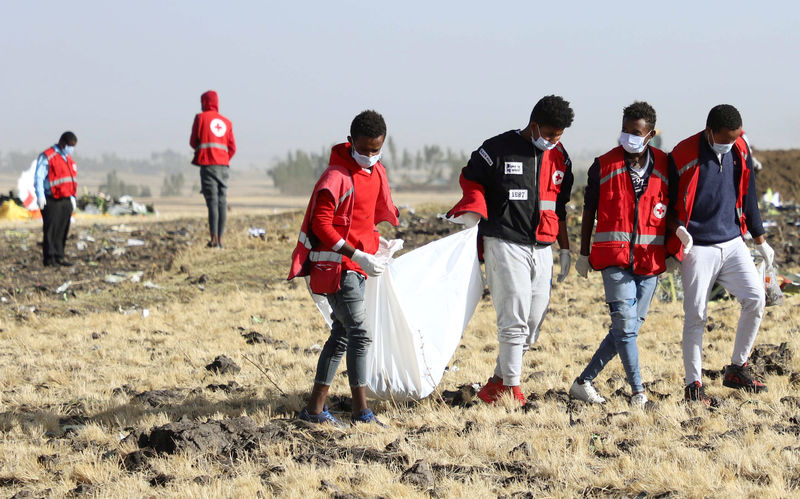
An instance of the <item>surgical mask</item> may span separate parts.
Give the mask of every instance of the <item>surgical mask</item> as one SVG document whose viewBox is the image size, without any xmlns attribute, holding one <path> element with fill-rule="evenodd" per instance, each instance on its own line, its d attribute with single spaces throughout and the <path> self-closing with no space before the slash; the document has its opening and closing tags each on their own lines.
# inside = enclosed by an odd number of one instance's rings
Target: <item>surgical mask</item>
<svg viewBox="0 0 800 499">
<path fill-rule="evenodd" d="M 716 144 L 714 141 L 713 134 L 709 133 L 711 140 L 711 147 L 714 152 L 719 155 L 724 155 L 731 151 L 732 147 L 733 147 L 734 143 L 726 144 Z"/>
<path fill-rule="evenodd" d="M 351 147 L 351 154 L 354 160 L 363 168 L 371 168 L 380 161 L 382 155 L 382 151 L 373 156 L 368 156 L 360 154 L 356 151 L 355 147 Z"/>
<path fill-rule="evenodd" d="M 538 124 L 536 124 L 537 128 L 539 131 L 539 136 L 537 139 L 533 140 L 533 144 L 538 148 L 543 151 L 552 150 L 559 142 L 552 143 L 548 141 L 541 136 L 541 132 L 539 128 Z M 532 136 L 533 138 L 533 133 Z"/>
<path fill-rule="evenodd" d="M 644 151 L 647 143 L 647 136 L 639 136 L 625 132 L 621 132 L 619 139 L 619 143 L 627 153 L 637 154 Z"/>
<path fill-rule="evenodd" d="M 65 153 L 65 155 L 71 156 L 74 151 L 74 146 L 73 146 L 68 145 L 63 148 L 63 152 Z"/>
</svg>

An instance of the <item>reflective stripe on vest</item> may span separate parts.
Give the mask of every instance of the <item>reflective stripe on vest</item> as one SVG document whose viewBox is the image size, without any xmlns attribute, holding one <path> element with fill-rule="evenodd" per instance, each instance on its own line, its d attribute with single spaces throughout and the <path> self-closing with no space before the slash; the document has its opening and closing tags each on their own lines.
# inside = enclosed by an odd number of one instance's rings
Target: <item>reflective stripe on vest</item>
<svg viewBox="0 0 800 499">
<path fill-rule="evenodd" d="M 331 251 L 310 251 L 308 259 L 313 262 L 328 262 L 341 263 L 342 259 L 342 254 Z"/>
<path fill-rule="evenodd" d="M 312 249 L 312 245 L 308 237 L 305 233 L 301 231 L 298 237 L 298 241 L 309 250 Z"/>
<path fill-rule="evenodd" d="M 341 203 L 350 195 L 354 192 L 354 186 L 352 186 L 349 190 L 344 193 L 340 198 L 337 205 Z"/>
<path fill-rule="evenodd" d="M 618 231 L 612 231 L 608 232 L 595 233 L 595 242 L 630 242 L 631 238 L 631 233 Z M 634 245 L 664 245 L 664 235 L 637 234 L 634 241 Z"/>
<path fill-rule="evenodd" d="M 75 179 L 72 177 L 64 177 L 50 182 L 51 187 L 66 183 L 75 183 Z"/>
<path fill-rule="evenodd" d="M 669 184 L 669 180 L 659 171 L 654 168 L 652 170 L 652 174 L 658 177 L 661 181 L 667 185 Z"/>
<path fill-rule="evenodd" d="M 736 207 L 736 213 L 738 218 L 741 218 L 743 215 L 743 208 L 741 207 Z"/>
<path fill-rule="evenodd" d="M 623 166 L 607 174 L 605 177 L 601 178 L 600 183 L 601 185 L 605 183 L 612 178 L 628 170 L 626 166 Z"/>
<path fill-rule="evenodd" d="M 198 147 L 198 149 L 214 148 L 221 149 L 227 152 L 228 151 L 228 147 L 226 145 L 217 143 L 201 143 Z"/>
<path fill-rule="evenodd" d="M 697 159 L 694 159 L 679 169 L 678 174 L 679 176 L 683 175 L 688 169 L 696 165 L 698 161 Z"/>
<path fill-rule="evenodd" d="M 553 211 L 555 211 L 556 207 L 556 202 L 552 201 L 540 200 L 539 203 L 539 210 L 542 211 L 548 210 Z"/>
</svg>

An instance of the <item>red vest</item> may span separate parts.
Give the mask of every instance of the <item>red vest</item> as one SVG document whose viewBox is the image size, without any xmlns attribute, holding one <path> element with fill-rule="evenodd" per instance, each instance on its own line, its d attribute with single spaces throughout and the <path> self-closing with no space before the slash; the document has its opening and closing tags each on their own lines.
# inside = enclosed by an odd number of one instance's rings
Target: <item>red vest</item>
<svg viewBox="0 0 800 499">
<path fill-rule="evenodd" d="M 346 240 L 350 228 L 354 205 L 357 197 L 354 188 L 351 170 L 361 168 L 351 157 L 349 144 L 340 144 L 333 147 L 329 166 L 323 173 L 315 186 L 304 217 L 295 250 L 293 251 L 289 279 L 300 276 L 310 276 L 310 287 L 315 294 L 330 294 L 339 291 L 342 268 L 342 255 L 317 240 L 311 232 L 311 219 L 318 192 L 325 190 L 330 191 L 336 201 L 334 225 L 342 238 Z M 381 184 L 375 208 L 374 221 L 376 225 L 384 220 L 396 226 L 398 222 L 398 212 L 392 201 L 385 169 L 379 161 L 373 168 L 373 175 L 379 175 Z"/>
<path fill-rule="evenodd" d="M 625 164 L 623 147 L 619 146 L 598 158 L 600 169 L 600 183 L 596 230 L 589 258 L 591 265 L 597 270 L 613 266 L 631 267 L 635 275 L 658 275 L 666 270 L 666 256 L 665 241 L 667 221 L 668 197 L 668 162 L 666 153 L 658 149 L 649 147 L 654 163 L 646 188 L 637 201 L 628 169 Z"/>
<path fill-rule="evenodd" d="M 216 111 L 205 111 L 197 115 L 197 134 L 193 164 L 200 166 L 213 165 L 229 165 L 230 158 L 236 150 L 230 150 L 233 140 L 232 123 Z"/>
<path fill-rule="evenodd" d="M 556 202 L 561 189 L 561 184 L 565 176 L 566 166 L 562 147 L 560 143 L 554 148 L 543 152 L 539 178 L 539 207 L 540 217 L 536 232 L 536 242 L 550 244 L 556 241 L 559 230 L 559 220 L 556 211 Z"/>
<path fill-rule="evenodd" d="M 700 132 L 677 144 L 671 153 L 679 177 L 678 192 L 675 204 L 678 219 L 686 226 L 690 219 L 696 192 L 699 172 L 698 160 L 699 156 L 700 140 L 705 140 L 704 132 Z M 734 161 L 738 167 L 735 171 L 739 172 L 737 191 L 736 211 L 742 235 L 747 232 L 746 220 L 743 211 L 744 197 L 747 193 L 749 182 L 750 171 L 747 167 L 748 146 L 741 136 L 736 139 L 733 147 Z M 677 236 L 671 234 L 667 241 L 667 251 L 678 258 L 682 258 L 682 245 Z"/>
<path fill-rule="evenodd" d="M 48 179 L 50 186 L 51 194 L 53 198 L 64 198 L 77 195 L 77 183 L 76 179 L 77 173 L 77 167 L 71 156 L 67 155 L 66 160 L 52 147 L 43 152 L 49 162 Z"/>
</svg>

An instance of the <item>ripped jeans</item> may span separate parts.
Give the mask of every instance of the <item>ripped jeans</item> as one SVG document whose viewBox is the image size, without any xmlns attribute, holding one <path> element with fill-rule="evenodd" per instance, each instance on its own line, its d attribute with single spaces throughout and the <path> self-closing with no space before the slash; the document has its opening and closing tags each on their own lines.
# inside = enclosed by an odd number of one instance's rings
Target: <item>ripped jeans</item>
<svg viewBox="0 0 800 499">
<path fill-rule="evenodd" d="M 643 388 L 639 369 L 637 340 L 638 332 L 646 316 L 658 282 L 658 276 L 642 276 L 634 274 L 631 270 L 618 267 L 610 267 L 602 270 L 604 287 L 611 318 L 611 326 L 608 334 L 603 340 L 586 368 L 579 377 L 583 380 L 593 380 L 604 367 L 609 362 L 618 354 L 625 370 L 627 379 L 633 393 L 643 392 Z"/>
</svg>

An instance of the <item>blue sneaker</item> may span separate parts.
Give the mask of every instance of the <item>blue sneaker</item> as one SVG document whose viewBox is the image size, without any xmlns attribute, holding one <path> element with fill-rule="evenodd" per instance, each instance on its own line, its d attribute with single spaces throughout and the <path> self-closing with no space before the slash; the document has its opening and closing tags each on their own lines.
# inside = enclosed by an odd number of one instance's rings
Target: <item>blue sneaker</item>
<svg viewBox="0 0 800 499">
<path fill-rule="evenodd" d="M 373 423 L 378 425 L 383 428 L 387 428 L 387 425 L 380 421 L 374 414 L 371 409 L 367 408 L 368 409 L 363 410 L 358 417 L 351 417 L 351 423 L 354 425 L 358 423 Z"/>
<path fill-rule="evenodd" d="M 339 428 L 344 428 L 345 424 L 341 421 L 333 416 L 329 411 L 327 405 L 323 405 L 323 411 L 318 414 L 310 414 L 305 406 L 299 414 L 299 419 L 309 422 L 318 424 L 323 423 L 329 423 Z"/>
</svg>

